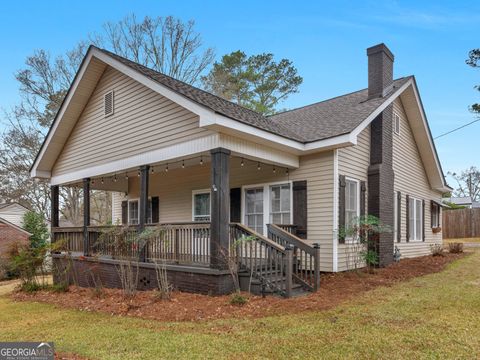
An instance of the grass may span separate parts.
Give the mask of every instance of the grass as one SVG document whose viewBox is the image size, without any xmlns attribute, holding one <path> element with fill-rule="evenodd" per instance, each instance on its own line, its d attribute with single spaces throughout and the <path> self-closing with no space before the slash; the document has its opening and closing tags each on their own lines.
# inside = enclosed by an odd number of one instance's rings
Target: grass
<svg viewBox="0 0 480 360">
<path fill-rule="evenodd" d="M 280 315 L 256 320 L 238 319 L 221 320 L 199 323 L 167 323 L 55 308 L 49 305 L 37 303 L 15 303 L 4 296 L 0 298 L 0 341 L 28 340 L 37 341 L 54 341 L 58 350 L 97 359 L 183 358 L 187 359 L 230 358 L 238 359 L 255 358 L 342 358 L 361 359 L 382 358 L 389 359 L 476 358 L 480 357 L 480 264 L 480 251 L 449 266 L 444 272 L 417 278 L 390 288 L 378 288 L 330 311 L 311 312 L 294 315 Z"/>
</svg>

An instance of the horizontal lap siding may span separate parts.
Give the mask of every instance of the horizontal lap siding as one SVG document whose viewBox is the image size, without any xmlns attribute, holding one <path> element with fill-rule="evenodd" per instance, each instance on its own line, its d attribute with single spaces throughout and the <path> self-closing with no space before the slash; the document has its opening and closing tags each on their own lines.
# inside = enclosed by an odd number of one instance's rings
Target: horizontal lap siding
<svg viewBox="0 0 480 360">
<path fill-rule="evenodd" d="M 199 118 L 194 114 L 112 68 L 108 67 L 104 73 L 72 132 L 53 169 L 53 176 L 61 175 L 76 170 L 139 154 L 195 138 L 207 135 L 210 131 L 199 128 Z M 103 95 L 110 90 L 114 90 L 114 115 L 105 118 L 103 110 Z"/>
<path fill-rule="evenodd" d="M 245 167 L 240 167 L 241 159 L 232 156 L 230 162 L 231 166 L 230 187 L 237 188 L 242 186 L 272 182 L 286 181 L 307 180 L 308 214 L 308 241 L 321 243 L 321 259 L 322 271 L 332 271 L 332 228 L 333 216 L 332 212 L 333 176 L 333 156 L 331 151 L 323 153 L 309 155 L 300 158 L 300 168 L 291 171 L 288 177 L 284 168 L 277 168 L 275 174 L 271 165 L 262 165 L 261 170 L 257 170 L 257 162 L 245 161 Z M 210 185 L 210 163 L 205 162 L 203 166 L 197 165 L 180 169 L 172 169 L 167 173 L 160 169 L 150 176 L 150 187 L 149 191 L 151 196 L 159 196 L 160 222 L 192 221 L 192 190 L 209 189 Z M 139 181 L 136 177 L 129 180 L 129 198 L 138 198 Z"/>
<path fill-rule="evenodd" d="M 393 133 L 393 165 L 395 176 L 394 188 L 396 192 L 400 191 L 402 196 L 401 205 L 401 243 L 396 242 L 397 237 L 395 235 L 395 245 L 399 247 L 402 257 L 412 257 L 426 255 L 430 254 L 430 244 L 442 244 L 442 233 L 434 234 L 431 229 L 431 217 L 430 200 L 434 199 L 440 202 L 441 198 L 441 193 L 431 189 L 430 185 L 421 160 L 413 135 L 400 99 L 394 101 L 394 112 L 400 116 L 400 135 Z M 425 242 L 419 241 L 414 241 L 406 242 L 406 197 L 407 193 L 410 197 L 418 198 L 425 201 Z"/>
<path fill-rule="evenodd" d="M 23 218 L 25 214 L 28 210 L 24 208 L 21 206 L 14 204 L 15 205 L 8 206 L 2 209 L 0 209 L 0 218 L 2 218 L 20 227 L 23 227 Z"/>
<path fill-rule="evenodd" d="M 338 163 L 339 175 L 343 175 L 361 181 L 368 182 L 368 169 L 370 161 L 370 126 L 369 126 L 359 134 L 357 145 L 340 149 L 338 151 Z M 343 271 L 348 270 L 347 261 L 347 254 L 348 252 L 347 245 L 343 244 L 338 244 L 338 270 Z M 366 192 L 366 198 L 365 205 L 367 206 L 368 195 Z"/>
</svg>

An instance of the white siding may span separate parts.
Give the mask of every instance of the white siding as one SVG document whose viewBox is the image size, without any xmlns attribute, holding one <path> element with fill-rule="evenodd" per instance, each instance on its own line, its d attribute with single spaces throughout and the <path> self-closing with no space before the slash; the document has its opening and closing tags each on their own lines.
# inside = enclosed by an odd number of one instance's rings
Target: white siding
<svg viewBox="0 0 480 360">
<path fill-rule="evenodd" d="M 394 184 L 395 192 L 400 191 L 402 196 L 401 205 L 401 242 L 397 243 L 395 233 L 395 245 L 399 247 L 403 257 L 412 257 L 430 254 L 430 245 L 435 243 L 442 244 L 442 232 L 435 234 L 431 231 L 430 223 L 431 216 L 430 202 L 433 199 L 440 202 L 442 193 L 432 190 L 425 172 L 423 164 L 401 101 L 402 100 L 398 99 L 394 101 L 394 110 L 400 117 L 400 135 L 393 133 L 393 167 L 395 175 L 395 180 Z M 406 242 L 406 195 L 425 200 L 425 242 L 419 241 L 414 241 Z"/>
<path fill-rule="evenodd" d="M 199 128 L 199 117 L 162 96 L 112 68 L 108 67 L 105 71 L 66 143 L 53 168 L 52 175 L 57 176 L 76 170 L 124 158 L 208 135 L 210 131 Z M 110 90 L 114 90 L 114 115 L 104 117 L 103 95 Z"/>
<path fill-rule="evenodd" d="M 13 204 L 11 205 L 0 209 L 0 217 L 18 226 L 23 227 L 23 218 L 24 214 L 28 211 L 27 209 L 17 204 Z"/>
<path fill-rule="evenodd" d="M 340 149 L 338 151 L 338 161 L 339 175 L 343 175 L 361 181 L 368 182 L 368 169 L 370 162 L 370 126 L 369 126 L 359 134 L 357 145 Z M 338 270 L 341 271 L 348 270 L 347 261 L 351 247 L 345 244 L 338 244 Z M 366 193 L 365 205 L 367 206 L 368 194 Z M 367 209 L 365 209 L 365 213 L 367 213 Z"/>
</svg>

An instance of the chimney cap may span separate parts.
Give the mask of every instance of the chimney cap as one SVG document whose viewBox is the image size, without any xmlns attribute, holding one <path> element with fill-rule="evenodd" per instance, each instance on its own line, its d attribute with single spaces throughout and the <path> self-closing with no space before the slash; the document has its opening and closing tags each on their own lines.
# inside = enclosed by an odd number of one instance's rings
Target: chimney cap
<svg viewBox="0 0 480 360">
<path fill-rule="evenodd" d="M 380 52 L 384 52 L 391 60 L 393 63 L 394 59 L 394 56 L 392 52 L 390 50 L 384 43 L 381 43 L 368 48 L 367 49 L 367 56 L 369 56 Z"/>
</svg>

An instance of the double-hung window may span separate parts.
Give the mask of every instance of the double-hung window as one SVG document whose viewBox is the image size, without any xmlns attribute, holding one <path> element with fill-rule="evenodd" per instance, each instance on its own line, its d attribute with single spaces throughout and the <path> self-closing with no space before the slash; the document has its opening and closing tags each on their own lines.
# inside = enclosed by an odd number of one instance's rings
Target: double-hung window
<svg viewBox="0 0 480 360">
<path fill-rule="evenodd" d="M 138 225 L 139 223 L 139 200 L 137 199 L 135 200 L 129 200 L 128 203 L 128 221 L 129 225 Z M 148 225 L 152 223 L 152 203 L 151 199 L 148 199 L 148 206 L 147 217 L 146 221 Z"/>
<path fill-rule="evenodd" d="M 290 199 L 291 193 L 290 188 L 290 184 L 286 183 L 288 184 L 274 185 L 270 186 L 270 201 L 271 205 L 270 216 L 270 222 L 273 224 L 290 224 L 291 220 L 291 216 L 290 209 L 291 203 Z"/>
<path fill-rule="evenodd" d="M 433 202 L 431 209 L 431 226 L 432 228 L 436 228 L 440 227 L 440 207 L 438 204 L 434 203 Z"/>
<path fill-rule="evenodd" d="M 345 224 L 347 228 L 351 228 L 358 219 L 360 214 L 359 193 L 359 182 L 356 180 L 346 178 L 345 184 L 346 182 L 345 195 Z"/>
<path fill-rule="evenodd" d="M 193 221 L 200 222 L 209 222 L 211 218 L 211 207 L 210 192 L 206 191 L 199 191 L 193 193 Z"/>
<path fill-rule="evenodd" d="M 409 202 L 409 224 L 410 240 L 422 240 L 422 200 L 410 197 Z"/>
</svg>

